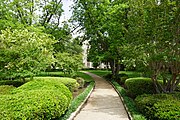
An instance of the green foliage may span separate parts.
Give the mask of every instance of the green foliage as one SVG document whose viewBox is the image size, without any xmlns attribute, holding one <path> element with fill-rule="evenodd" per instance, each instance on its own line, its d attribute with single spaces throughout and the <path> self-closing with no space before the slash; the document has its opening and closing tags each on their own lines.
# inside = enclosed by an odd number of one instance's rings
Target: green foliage
<svg viewBox="0 0 180 120">
<path fill-rule="evenodd" d="M 137 106 L 142 113 L 149 119 L 167 120 L 175 120 L 179 119 L 180 115 L 180 109 L 179 104 L 180 106 L 180 95 L 179 93 L 176 93 L 172 94 L 160 94 L 148 95 L 144 95 L 138 96 L 135 100 Z"/>
<path fill-rule="evenodd" d="M 64 73 L 62 72 L 41 72 L 37 75 L 35 76 L 39 76 L 44 77 L 42 76 L 46 77 L 45 76 L 58 77 L 65 77 Z"/>
<path fill-rule="evenodd" d="M 131 95 L 129 96 L 135 97 L 142 94 L 151 94 L 155 92 L 152 80 L 149 78 L 137 77 L 139 78 L 130 78 L 126 80 L 125 84 L 128 90 L 128 93 Z"/>
<path fill-rule="evenodd" d="M 52 49 L 53 51 L 52 43 L 53 45 L 55 41 L 50 35 L 39 32 L 31 32 L 33 31 L 27 29 L 21 30 L 14 30 L 12 31 L 8 29 L 4 31 L 3 30 L 1 35 L 0 36 L 0 45 L 1 43 L 0 50 L 0 72 L 5 73 L 7 77 L 8 76 L 12 75 L 13 76 L 23 77 L 23 78 L 27 76 L 32 76 L 36 73 L 37 73 L 41 70 L 43 70 L 51 64 L 52 64 L 53 60 Z"/>
<path fill-rule="evenodd" d="M 25 90 L 34 89 L 38 88 L 38 90 L 40 86 L 43 86 L 47 84 L 57 85 L 62 83 L 67 87 L 68 87 L 69 90 L 73 92 L 73 91 L 78 89 L 79 85 L 75 79 L 62 77 L 35 77 L 34 76 L 33 81 L 27 82 L 29 83 L 22 85 L 24 86 L 20 86 L 20 87 L 16 89 L 19 90 Z M 42 89 L 44 89 L 43 87 Z M 69 94 L 68 96 L 70 96 Z M 32 88 L 33 87 L 35 88 Z"/>
<path fill-rule="evenodd" d="M 81 54 L 77 54 L 63 53 L 58 53 L 54 56 L 56 56 L 57 67 L 59 67 L 59 68 L 64 70 L 62 71 L 66 74 L 70 74 L 74 75 L 76 71 L 82 67 L 82 56 Z"/>
<path fill-rule="evenodd" d="M 4 120 L 9 119 L 15 120 L 18 119 L 25 119 L 46 120 L 53 119 L 59 117 L 63 114 L 64 114 L 67 109 L 69 106 L 72 99 L 72 94 L 67 87 L 58 80 L 54 79 L 55 80 L 34 80 L 27 83 L 11 91 L 11 94 L 1 96 L 0 101 L 0 119 Z"/>
<path fill-rule="evenodd" d="M 79 84 L 79 88 L 83 88 L 84 86 L 85 80 L 83 78 L 79 77 L 76 78 L 76 79 Z"/>
<path fill-rule="evenodd" d="M 69 99 L 62 93 L 60 91 L 56 90 L 31 90 L 29 91 L 25 91 L 12 95 L 4 95 L 0 97 L 0 119 L 4 120 L 11 119 L 11 120 L 24 119 L 44 120 L 47 120 L 55 118 L 61 116 L 65 112 L 68 107 L 70 103 Z"/>
<path fill-rule="evenodd" d="M 139 113 L 138 109 L 137 109 L 135 104 L 133 100 L 129 97 L 127 95 L 126 90 L 117 83 L 118 82 L 112 81 L 113 86 L 114 85 L 118 92 L 121 96 L 122 98 L 123 96 L 123 101 L 124 103 L 128 109 L 128 110 L 130 113 L 133 119 L 134 120 L 146 120 L 146 118 L 140 113 Z"/>
<path fill-rule="evenodd" d="M 67 113 L 58 120 L 66 120 L 70 117 L 71 113 L 73 113 L 85 99 L 92 89 L 94 87 L 95 83 L 95 82 L 92 81 L 86 89 L 79 95 L 75 98 L 72 100 L 74 101 L 72 101 L 70 106 L 66 112 Z"/>
<path fill-rule="evenodd" d="M 1 85 L 0 88 L 0 95 L 9 94 L 10 94 L 11 90 L 15 89 L 15 87 L 13 86 L 5 85 Z"/>
</svg>

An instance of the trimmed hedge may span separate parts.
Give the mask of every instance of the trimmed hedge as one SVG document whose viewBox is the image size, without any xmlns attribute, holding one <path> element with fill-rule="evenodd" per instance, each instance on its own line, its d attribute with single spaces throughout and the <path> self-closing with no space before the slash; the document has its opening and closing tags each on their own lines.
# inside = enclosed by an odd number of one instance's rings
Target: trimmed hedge
<svg viewBox="0 0 180 120">
<path fill-rule="evenodd" d="M 10 90 L 11 91 L 16 88 L 13 86 L 6 85 L 2 85 L 1 87 L 0 85 L 0 95 L 9 94 L 10 94 Z"/>
<path fill-rule="evenodd" d="M 149 78 L 137 77 L 139 78 L 130 78 L 126 80 L 125 85 L 126 86 L 128 90 L 128 94 L 132 97 L 134 98 L 139 95 L 146 94 L 153 94 L 155 92 L 152 80 Z"/>
<path fill-rule="evenodd" d="M 14 94 L 26 91 L 35 90 L 52 90 L 57 91 L 57 90 L 59 91 L 65 95 L 66 95 L 69 100 L 69 102 L 72 98 L 72 94 L 66 86 L 58 80 L 56 79 L 52 80 L 54 79 L 50 80 L 34 80 L 27 83 L 21 86 L 16 89 L 15 89 L 10 93 Z"/>
<path fill-rule="evenodd" d="M 130 113 L 133 119 L 134 120 L 146 120 L 146 118 L 140 113 L 136 107 L 135 103 L 134 102 L 132 98 L 131 100 L 131 98 L 127 96 L 126 90 L 117 83 L 118 82 L 112 81 L 112 83 L 115 87 L 118 92 L 121 96 L 122 98 L 123 96 L 124 101 L 123 101 L 126 106 L 128 109 L 128 110 Z"/>
<path fill-rule="evenodd" d="M 47 120 L 57 118 L 64 114 L 67 109 L 69 106 L 72 99 L 72 94 L 70 91 L 63 83 L 59 82 L 59 80 L 55 79 L 53 80 L 34 80 L 27 83 L 13 90 L 11 95 L 2 95 L 0 98 L 0 119 L 5 120 L 29 119 L 38 120 Z"/>
<path fill-rule="evenodd" d="M 180 93 L 177 93 L 173 94 L 163 94 L 145 95 L 138 96 L 135 100 L 136 104 L 139 109 L 148 119 L 157 120 L 179 120 L 180 118 Z"/>
<path fill-rule="evenodd" d="M 70 102 L 66 96 L 62 93 L 58 91 L 48 90 L 34 90 L 30 91 L 27 91 L 23 92 L 13 95 L 5 95 L 1 96 L 0 101 L 0 119 L 3 120 L 16 120 L 21 119 L 26 120 L 24 119 L 39 120 L 47 120 L 61 116 L 65 112 L 69 105 L 69 101 Z"/>
<path fill-rule="evenodd" d="M 74 91 L 78 89 L 79 85 L 76 80 L 72 78 L 62 77 L 36 77 L 32 78 L 35 80 L 39 80 L 54 81 L 55 80 L 57 82 L 62 83 L 69 88 L 69 90 L 73 92 Z"/>
</svg>

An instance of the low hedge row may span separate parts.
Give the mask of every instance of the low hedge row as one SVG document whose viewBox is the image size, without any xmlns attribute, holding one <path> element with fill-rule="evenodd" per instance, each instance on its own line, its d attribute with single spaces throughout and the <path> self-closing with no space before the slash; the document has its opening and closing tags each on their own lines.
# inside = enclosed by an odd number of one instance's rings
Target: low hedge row
<svg viewBox="0 0 180 120">
<path fill-rule="evenodd" d="M 72 100 L 74 101 L 72 101 L 70 106 L 66 112 L 66 114 L 60 118 L 58 119 L 61 120 L 67 120 L 73 112 L 77 111 L 76 110 L 84 100 L 90 92 L 94 86 L 95 84 L 95 83 L 93 80 L 86 89 L 79 95 L 75 98 Z"/>
<path fill-rule="evenodd" d="M 49 81 L 55 80 L 57 82 L 62 83 L 70 89 L 71 92 L 72 90 L 72 92 L 78 89 L 79 85 L 77 82 L 78 81 L 72 78 L 62 77 L 35 77 L 32 79 L 37 80 L 45 80 L 51 82 Z"/>
<path fill-rule="evenodd" d="M 122 98 L 123 96 L 124 103 L 128 109 L 128 110 L 130 113 L 133 119 L 134 120 L 146 120 L 146 118 L 140 113 L 136 107 L 136 106 L 132 98 L 128 97 L 125 89 L 118 84 L 117 82 L 113 81 L 112 82 L 112 83 L 115 87 L 118 92 L 121 96 Z"/>
<path fill-rule="evenodd" d="M 172 94 L 163 94 L 145 95 L 138 96 L 135 100 L 136 104 L 139 109 L 148 119 L 155 120 L 179 120 L 180 118 L 180 93 L 176 93 Z"/>
<path fill-rule="evenodd" d="M 59 81 L 59 79 L 52 79 L 38 80 L 40 79 L 36 80 L 38 79 L 31 81 L 13 90 L 11 93 L 14 94 L 26 91 L 35 90 L 48 90 L 57 91 L 57 90 L 64 94 L 69 99 L 68 103 L 72 98 L 71 99 L 72 94 L 70 91 L 69 93 L 69 90 L 64 84 Z"/>
<path fill-rule="evenodd" d="M 55 79 L 53 80 L 34 80 L 27 83 L 23 85 L 18 88 L 13 90 L 11 95 L 1 95 L 0 100 L 0 119 L 3 120 L 11 120 L 24 119 L 43 120 L 47 120 L 57 118 L 64 114 L 67 109 L 69 106 L 72 99 L 72 94 L 68 88 L 63 84 L 59 82 L 60 81 Z"/>
<path fill-rule="evenodd" d="M 128 94 L 133 98 L 134 98 L 139 95 L 146 94 L 151 94 L 155 93 L 155 92 L 152 80 L 150 78 L 138 77 L 136 78 L 130 78 L 126 80 L 125 85 L 126 86 L 128 90 Z"/>
</svg>

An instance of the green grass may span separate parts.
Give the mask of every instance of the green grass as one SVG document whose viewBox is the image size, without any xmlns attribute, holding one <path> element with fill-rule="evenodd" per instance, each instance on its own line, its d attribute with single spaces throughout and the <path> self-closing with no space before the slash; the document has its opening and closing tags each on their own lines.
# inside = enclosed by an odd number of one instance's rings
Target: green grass
<svg viewBox="0 0 180 120">
<path fill-rule="evenodd" d="M 77 72 L 77 76 L 82 78 L 86 81 L 84 82 L 89 82 L 94 81 L 92 77 L 82 72 Z"/>
<path fill-rule="evenodd" d="M 119 74 L 127 74 L 129 78 L 140 77 L 142 76 L 140 72 L 132 71 L 120 71 Z M 93 73 L 102 77 L 110 73 L 111 73 L 111 71 L 105 70 L 85 70 L 92 73 Z"/>
<path fill-rule="evenodd" d="M 140 72 L 132 71 L 121 71 L 118 73 L 123 74 L 129 75 L 128 76 L 129 78 L 140 77 L 142 77 L 142 74 Z"/>
<path fill-rule="evenodd" d="M 42 72 L 38 75 L 36 76 L 47 76 L 60 77 L 65 77 L 64 73 L 60 71 L 61 72 Z"/>
<path fill-rule="evenodd" d="M 111 73 L 111 71 L 105 70 L 85 70 L 87 71 L 102 77 L 110 73 Z"/>
</svg>

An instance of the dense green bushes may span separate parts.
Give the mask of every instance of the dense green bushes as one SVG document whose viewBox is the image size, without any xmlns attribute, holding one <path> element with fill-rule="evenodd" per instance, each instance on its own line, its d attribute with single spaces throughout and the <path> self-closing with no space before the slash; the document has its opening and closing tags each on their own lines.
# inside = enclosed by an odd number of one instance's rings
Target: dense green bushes
<svg viewBox="0 0 180 120">
<path fill-rule="evenodd" d="M 138 96 L 135 100 L 136 104 L 139 109 L 148 119 L 157 120 L 176 120 L 180 119 L 180 93 L 177 93 L 173 94 L 163 94 L 145 95 Z"/>
<path fill-rule="evenodd" d="M 62 83 L 70 89 L 70 91 L 73 91 L 78 89 L 79 85 L 75 79 L 63 77 L 34 77 L 34 80 L 42 80 L 49 81 L 50 82 L 55 80 L 57 82 Z"/>
<path fill-rule="evenodd" d="M 27 83 L 23 85 L 12 91 L 12 94 L 14 94 L 26 91 L 35 90 L 52 90 L 57 91 L 57 90 L 64 94 L 65 95 L 66 95 L 70 102 L 71 98 L 72 100 L 71 96 L 72 96 L 71 92 L 69 92 L 68 88 L 64 85 L 57 79 L 52 79 L 50 80 L 34 80 Z"/>
<path fill-rule="evenodd" d="M 135 97 L 142 94 L 150 94 L 154 93 L 154 89 L 152 80 L 149 78 L 137 77 L 139 78 L 130 78 L 126 80 L 125 84 L 128 90 L 129 95 L 134 98 Z"/>
<path fill-rule="evenodd" d="M 9 119 L 13 120 L 20 119 L 47 120 L 59 117 L 63 114 L 65 113 L 65 112 L 69 106 L 72 99 L 72 95 L 68 88 L 58 80 L 56 79 L 52 79 L 50 80 L 34 80 L 27 83 L 23 85 L 18 88 L 13 90 L 11 95 L 2 95 L 0 98 L 0 119 L 5 120 Z"/>
<path fill-rule="evenodd" d="M 7 85 L 3 85 L 1 86 L 0 87 L 0 95 L 6 94 L 10 94 L 10 91 L 14 89 L 16 87 Z"/>
<path fill-rule="evenodd" d="M 5 95 L 1 96 L 0 101 L 0 119 L 3 120 L 12 120 L 23 119 L 44 120 L 48 120 L 62 115 L 68 107 L 70 102 L 65 95 L 57 90 L 58 91 L 48 90 L 34 90 L 30 91 L 27 91 L 23 92 L 13 95 Z"/>
</svg>

